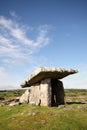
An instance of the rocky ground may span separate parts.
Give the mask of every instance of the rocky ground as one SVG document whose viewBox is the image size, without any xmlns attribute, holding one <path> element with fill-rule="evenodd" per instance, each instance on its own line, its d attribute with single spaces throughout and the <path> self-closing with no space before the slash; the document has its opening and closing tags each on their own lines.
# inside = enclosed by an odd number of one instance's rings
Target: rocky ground
<svg viewBox="0 0 87 130">
<path fill-rule="evenodd" d="M 66 104 L 81 104 L 79 105 L 83 104 L 87 104 L 87 90 L 84 90 L 80 89 L 82 90 L 78 89 L 80 90 L 74 89 L 66 89 L 65 92 L 65 100 Z M 12 90 L 14 91 L 10 90 L 12 91 L 0 91 L 0 106 L 8 105 L 10 106 L 19 105 L 17 104 L 21 105 L 20 104 L 19 100 L 21 96 L 25 91 L 26 90 Z"/>
</svg>

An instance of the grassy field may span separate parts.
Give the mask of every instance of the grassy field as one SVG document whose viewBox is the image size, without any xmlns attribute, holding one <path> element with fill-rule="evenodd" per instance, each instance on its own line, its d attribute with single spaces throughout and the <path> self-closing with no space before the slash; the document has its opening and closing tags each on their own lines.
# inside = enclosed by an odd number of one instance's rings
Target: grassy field
<svg viewBox="0 0 87 130">
<path fill-rule="evenodd" d="M 66 103 L 65 107 L 42 107 L 26 104 L 19 105 L 13 106 L 11 107 L 7 105 L 0 107 L 0 130 L 87 130 L 87 90 L 65 90 L 65 94 L 66 96 L 65 101 L 66 99 Z M 3 100 L 18 96 L 20 96 L 23 92 L 24 91 L 14 90 L 16 91 L 0 92 L 0 98 Z"/>
</svg>

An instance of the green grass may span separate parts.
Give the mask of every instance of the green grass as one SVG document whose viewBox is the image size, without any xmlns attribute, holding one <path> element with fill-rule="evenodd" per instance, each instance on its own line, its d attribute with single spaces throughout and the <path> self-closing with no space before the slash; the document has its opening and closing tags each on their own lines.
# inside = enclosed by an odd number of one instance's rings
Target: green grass
<svg viewBox="0 0 87 130">
<path fill-rule="evenodd" d="M 87 89 L 65 89 L 66 101 L 68 101 L 68 100 L 72 102 L 87 102 Z"/>
<path fill-rule="evenodd" d="M 26 91 L 24 90 L 6 90 L 8 91 L 5 90 L 1 91 L 0 92 L 0 103 L 2 100 L 9 99 L 20 96 Z"/>
<path fill-rule="evenodd" d="M 83 95 L 87 95 L 87 89 L 65 89 L 65 92 L 67 96 L 77 96 L 75 97 Z"/>
<path fill-rule="evenodd" d="M 81 105 L 81 108 L 77 107 L 80 105 L 65 105 L 67 106 L 63 108 L 51 107 L 45 107 L 31 106 L 27 104 L 22 104 L 24 105 L 19 105 L 11 107 L 8 106 L 0 107 L 0 130 L 86 130 L 87 128 L 87 104 Z"/>
<path fill-rule="evenodd" d="M 41 107 L 33 105 L 26 104 L 18 105 L 11 107 L 6 105 L 1 107 L 0 108 L 0 130 L 87 130 L 87 94 L 87 90 L 65 90 L 66 97 L 66 101 L 67 101 L 70 99 L 70 103 L 69 105 L 69 101 L 68 104 L 66 103 L 65 107 L 61 108 L 55 107 Z M 0 94 L 3 97 L 4 97 L 3 95 L 6 94 L 5 97 L 6 98 L 8 98 L 18 96 L 24 92 L 20 92 L 16 91 L 16 93 L 11 91 L 10 93 L 10 91 L 6 93 L 1 92 L 0 93 Z M 77 97 L 78 99 L 78 103 L 75 101 L 77 101 Z M 86 103 L 81 102 L 81 100 L 85 102 Z M 82 99 L 81 99 L 78 97 L 82 97 Z M 74 97 L 74 102 L 73 103 L 73 99 Z M 2 95 L 1 93 L 3 93 Z M 74 93 L 74 96 L 73 95 Z"/>
</svg>

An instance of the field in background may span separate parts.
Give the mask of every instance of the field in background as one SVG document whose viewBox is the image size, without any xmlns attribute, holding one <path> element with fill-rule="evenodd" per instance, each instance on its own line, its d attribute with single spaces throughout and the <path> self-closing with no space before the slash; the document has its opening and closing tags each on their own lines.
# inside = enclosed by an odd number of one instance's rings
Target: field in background
<svg viewBox="0 0 87 130">
<path fill-rule="evenodd" d="M 26 90 L 21 90 L 17 89 L 19 90 L 1 90 L 0 93 L 0 102 L 2 102 L 4 100 L 13 99 L 11 98 L 20 97 L 25 91 Z"/>
<path fill-rule="evenodd" d="M 83 89 L 65 89 L 65 101 L 70 103 L 79 102 L 86 102 L 87 104 L 87 90 Z M 2 100 L 6 100 L 11 99 L 16 97 L 20 97 L 25 91 L 27 89 L 21 90 L 17 89 L 19 90 L 6 90 L 0 91 L 0 103 Z"/>
<path fill-rule="evenodd" d="M 64 108 L 64 106 L 56 107 L 42 107 L 26 104 L 19 105 L 13 106 L 12 107 L 7 105 L 3 106 L 0 107 L 0 130 L 87 130 L 87 90 L 83 90 L 67 89 L 65 91 L 65 98 L 66 104 Z M 1 91 L 0 94 L 0 103 L 5 100 L 21 96 L 24 92 L 26 90 L 16 90 L 12 91 Z"/>
<path fill-rule="evenodd" d="M 74 103 L 81 103 L 79 102 L 83 103 L 87 103 L 87 89 L 65 89 L 65 101 L 71 103 L 69 102 Z"/>
</svg>

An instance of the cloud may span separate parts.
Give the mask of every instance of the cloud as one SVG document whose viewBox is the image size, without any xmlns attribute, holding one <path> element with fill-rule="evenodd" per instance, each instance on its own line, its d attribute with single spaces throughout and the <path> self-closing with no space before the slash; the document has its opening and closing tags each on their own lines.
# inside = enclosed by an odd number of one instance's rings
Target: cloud
<svg viewBox="0 0 87 130">
<path fill-rule="evenodd" d="M 19 85 L 20 77 L 18 75 L 10 74 L 9 71 L 8 73 L 4 67 L 0 67 L 0 78 L 1 76 L 0 81 L 0 88 L 1 90 L 6 89 L 14 89 L 19 87 L 20 89 L 20 83 Z"/>
<path fill-rule="evenodd" d="M 25 71 L 28 75 L 34 67 L 34 66 L 36 67 L 41 64 L 45 65 L 46 62 L 47 64 L 47 57 L 45 57 L 41 55 L 40 54 L 38 59 L 36 53 L 37 52 L 42 48 L 50 43 L 50 39 L 48 36 L 49 26 L 47 25 L 40 26 L 36 28 L 32 27 L 26 25 L 21 23 L 18 18 L 19 18 L 16 14 L 15 12 L 10 12 L 11 16 L 10 18 L 4 17 L 5 16 L 0 16 L 0 67 L 0 89 L 7 88 L 5 89 L 13 87 L 15 88 L 19 86 L 22 80 L 23 82 L 24 78 L 24 75 Z M 79 73 L 71 77 L 71 76 L 64 79 L 63 78 L 65 88 L 87 88 L 86 83 L 87 85 L 87 72 L 84 70 L 87 70 L 87 65 L 83 65 L 79 67 Z M 71 34 L 70 33 L 66 33 L 66 37 L 70 37 Z M 26 66 L 22 66 L 23 63 Z M 40 62 L 43 61 L 42 63 Z M 31 66 L 30 64 L 31 62 Z M 26 81 L 26 78 L 25 79 Z"/>
<path fill-rule="evenodd" d="M 24 74 L 30 72 L 31 72 L 32 68 L 38 64 L 38 60 L 42 61 L 42 57 L 44 56 L 40 56 L 37 60 L 36 52 L 37 54 L 39 50 L 48 44 L 49 44 L 50 40 L 50 39 L 48 36 L 48 34 L 49 26 L 47 25 L 40 26 L 36 28 L 32 27 L 31 27 L 28 25 L 26 25 L 21 22 L 20 21 L 20 17 L 16 15 L 17 14 L 13 11 L 10 11 L 10 17 L 8 18 L 4 16 L 0 16 L 0 89 L 8 89 L 18 88 L 20 85 L 21 81 L 25 80 L 24 79 Z M 44 59 L 43 60 L 44 62 Z"/>
<path fill-rule="evenodd" d="M 48 31 L 46 26 L 41 28 L 41 27 L 36 28 L 37 33 L 38 34 L 34 36 L 37 38 L 33 39 L 32 39 L 29 37 L 30 31 L 29 29 L 30 27 L 23 24 L 20 24 L 20 22 L 17 22 L 16 17 L 17 19 L 17 16 L 15 12 L 11 12 L 11 15 L 16 19 L 14 20 L 10 18 L 7 18 L 3 16 L 0 16 L 0 54 L 3 58 L 7 57 L 9 61 L 9 58 L 11 58 L 11 60 L 18 59 L 27 61 L 31 55 L 37 52 L 37 50 L 38 50 L 44 46 L 46 46 L 49 42 L 50 40 L 48 36 L 47 38 L 47 35 Z M 32 32 L 31 32 L 32 34 L 34 33 Z"/>
<path fill-rule="evenodd" d="M 75 89 L 73 88 L 77 89 L 75 88 L 80 89 L 87 89 L 87 71 L 86 71 L 87 69 L 87 65 L 83 64 L 85 65 L 78 65 L 78 73 L 77 73 L 74 75 L 72 75 L 63 79 L 64 84 L 65 88 L 72 88 Z"/>
<path fill-rule="evenodd" d="M 15 11 L 11 10 L 13 11 L 10 11 L 10 15 L 14 18 L 15 18 L 19 19 L 20 17 L 19 18 Z"/>
</svg>

